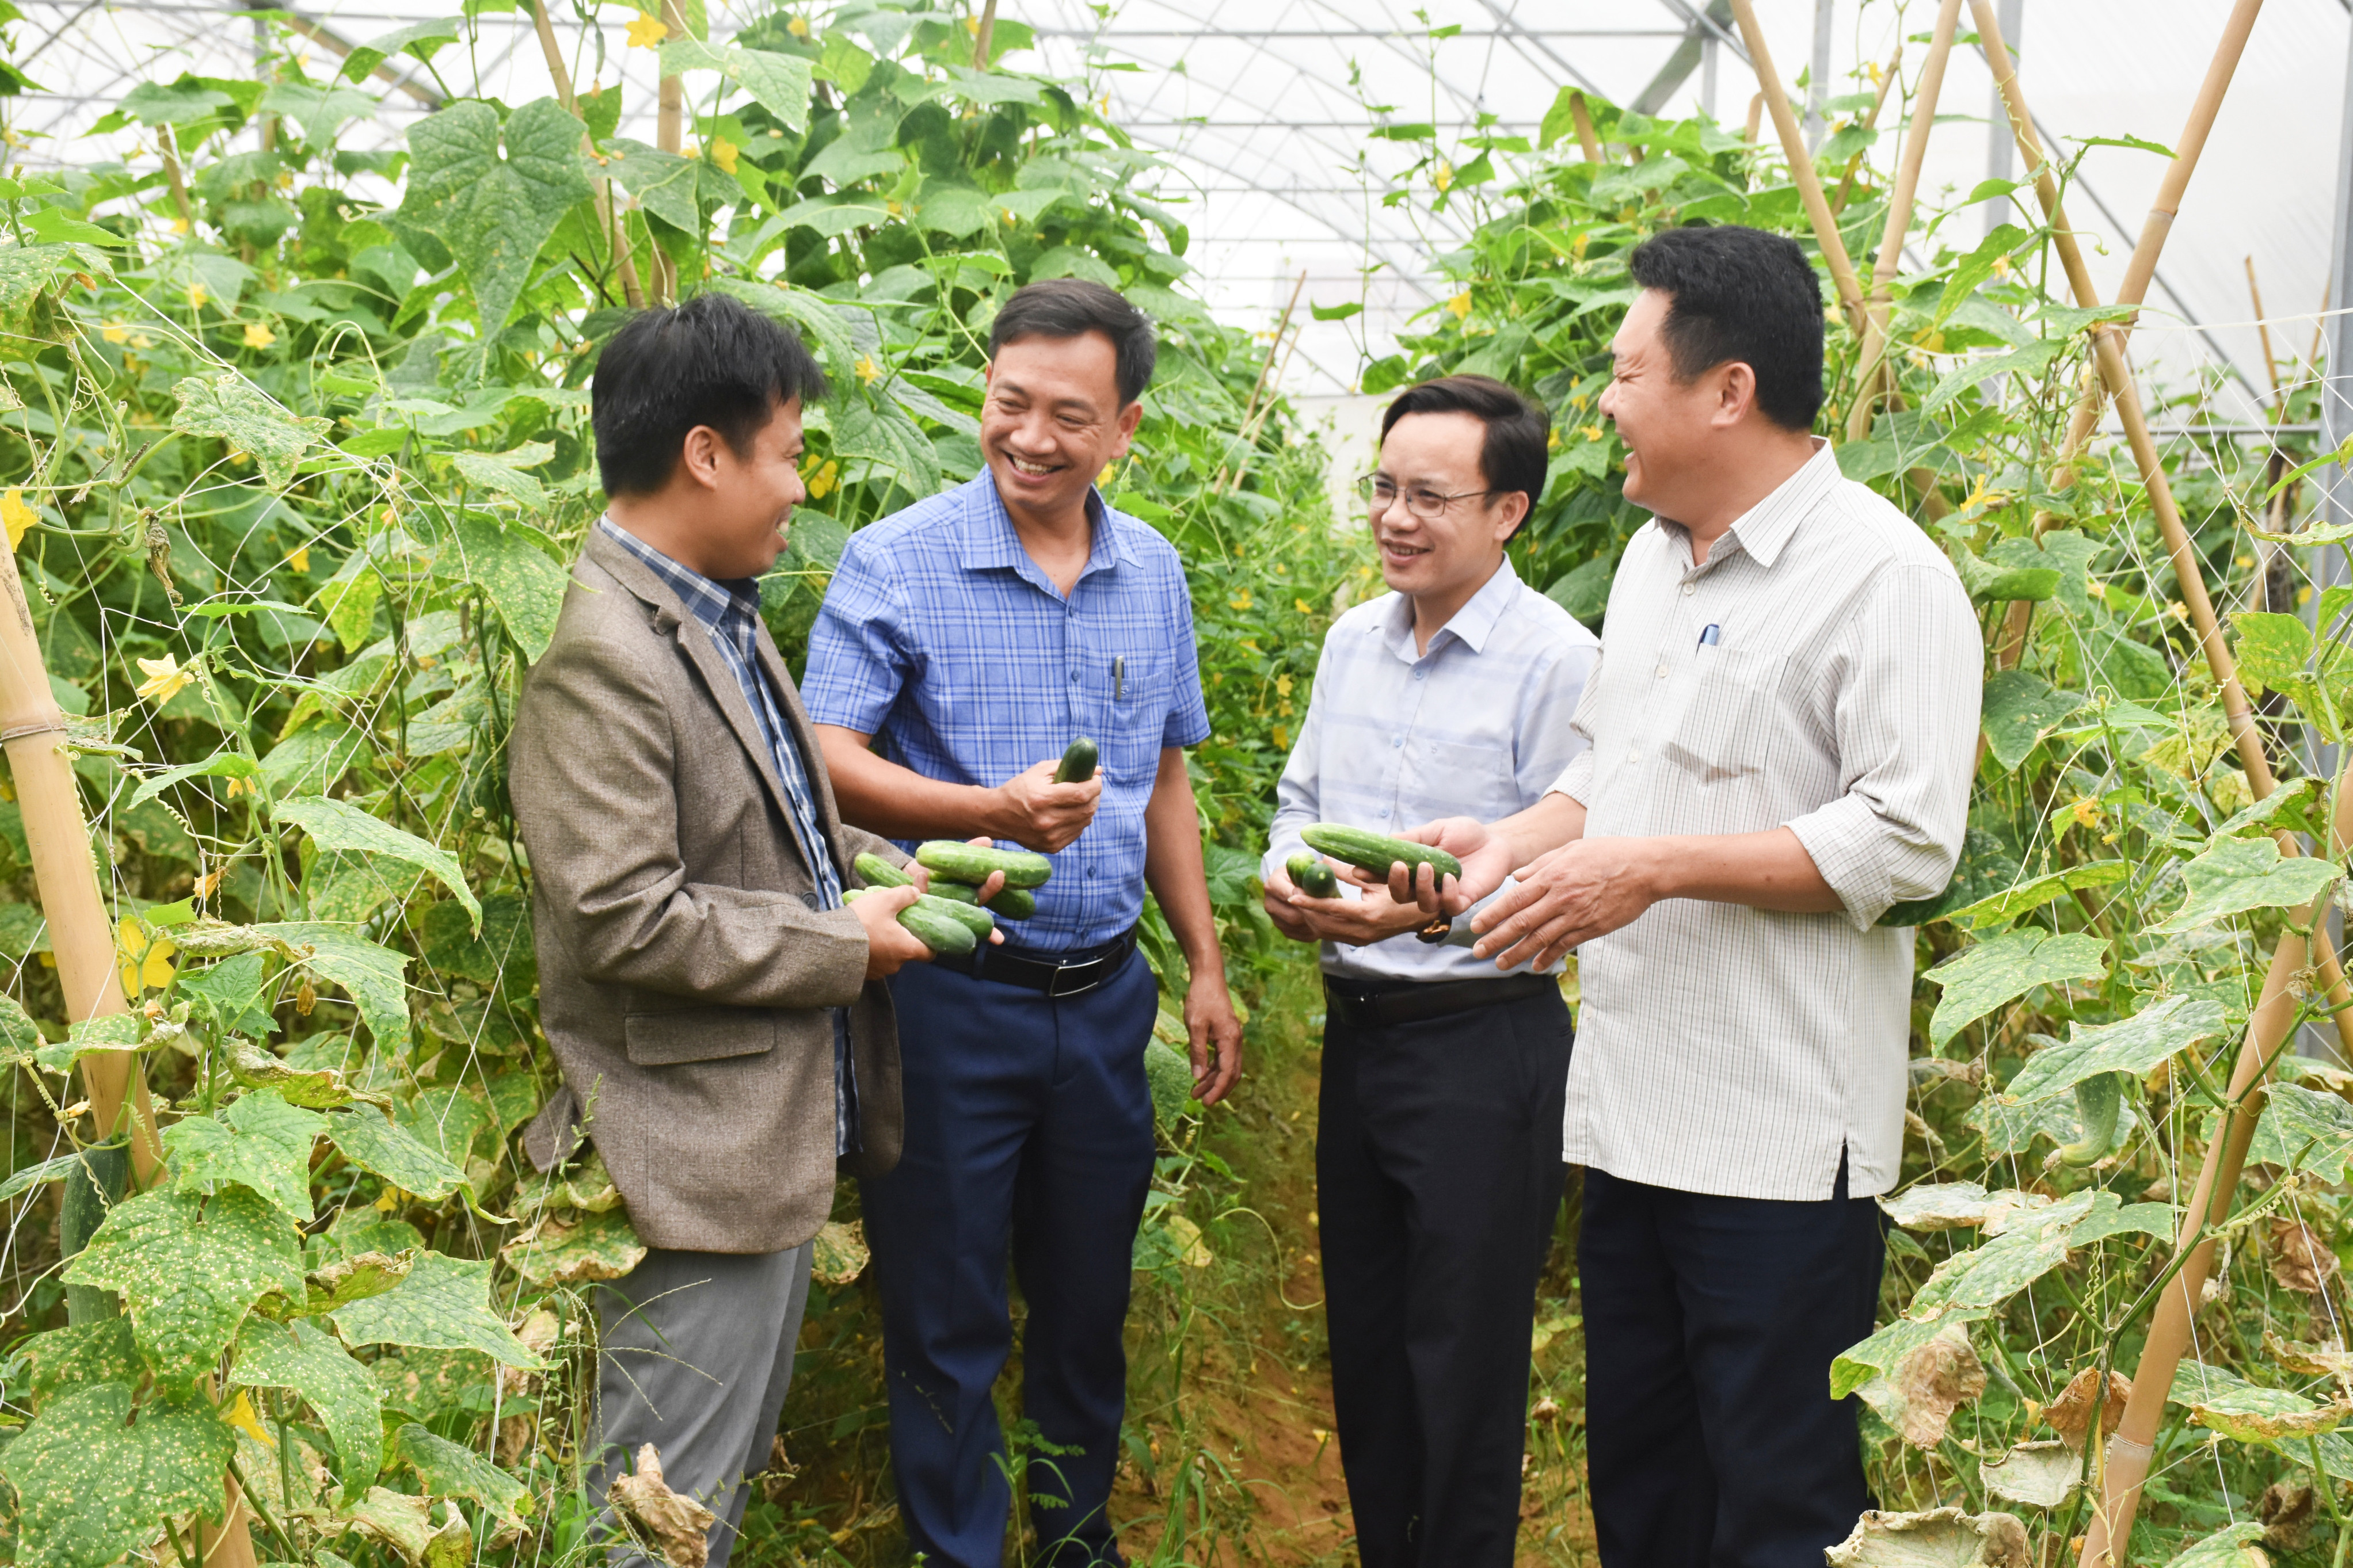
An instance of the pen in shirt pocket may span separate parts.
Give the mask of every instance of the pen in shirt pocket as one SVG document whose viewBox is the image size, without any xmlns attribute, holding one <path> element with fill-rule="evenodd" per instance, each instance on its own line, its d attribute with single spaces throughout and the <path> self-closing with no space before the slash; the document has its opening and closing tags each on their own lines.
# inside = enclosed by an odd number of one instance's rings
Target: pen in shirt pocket
<svg viewBox="0 0 2353 1568">
<path fill-rule="evenodd" d="M 1114 700 L 1122 700 L 1124 696 L 1124 656 L 1115 656 L 1113 666 L 1113 671 L 1114 681 Z"/>
<path fill-rule="evenodd" d="M 1717 646 L 1720 640 L 1721 624 L 1710 623 L 1700 632 L 1698 638 L 1698 647 L 1711 647 Z"/>
</svg>

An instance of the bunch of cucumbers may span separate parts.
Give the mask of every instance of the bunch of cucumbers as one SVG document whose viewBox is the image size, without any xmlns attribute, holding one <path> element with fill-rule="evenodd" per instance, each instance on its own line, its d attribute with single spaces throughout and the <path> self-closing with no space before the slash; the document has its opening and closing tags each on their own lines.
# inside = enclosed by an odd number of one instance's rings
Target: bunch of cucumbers
<svg viewBox="0 0 2353 1568">
<path fill-rule="evenodd" d="M 936 954 L 961 956 L 972 953 L 995 928 L 997 916 L 1024 921 L 1036 913 L 1035 889 L 1049 881 L 1053 868 L 1047 857 L 1025 850 L 1005 850 L 949 840 L 934 840 L 919 845 L 915 860 L 930 873 L 932 889 L 899 913 L 899 921 Z M 1070 744 L 1055 774 L 1056 782 L 1080 782 L 1093 776 L 1099 758 L 1096 743 L 1083 736 Z M 852 898 L 868 889 L 909 886 L 913 879 L 876 855 L 860 854 L 852 865 L 867 886 L 850 892 Z M 1005 874 L 1001 890 L 983 907 L 977 890 L 994 871 Z"/>
</svg>

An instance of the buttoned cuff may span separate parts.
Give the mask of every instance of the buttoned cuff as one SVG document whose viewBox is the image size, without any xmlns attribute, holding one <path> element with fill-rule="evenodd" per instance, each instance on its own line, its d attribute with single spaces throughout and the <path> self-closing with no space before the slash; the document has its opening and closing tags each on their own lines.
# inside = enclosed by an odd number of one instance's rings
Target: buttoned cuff
<svg viewBox="0 0 2353 1568">
<path fill-rule="evenodd" d="M 1840 899 L 1846 918 L 1859 931 L 1868 931 L 1896 899 L 1894 859 L 1887 825 L 1863 799 L 1849 795 L 1784 824 L 1797 836 L 1826 883 Z"/>
<path fill-rule="evenodd" d="M 1592 784 L 1595 776 L 1596 756 L 1595 749 L 1588 745 L 1576 755 L 1547 792 L 1563 794 L 1581 805 L 1589 806 Z"/>
</svg>

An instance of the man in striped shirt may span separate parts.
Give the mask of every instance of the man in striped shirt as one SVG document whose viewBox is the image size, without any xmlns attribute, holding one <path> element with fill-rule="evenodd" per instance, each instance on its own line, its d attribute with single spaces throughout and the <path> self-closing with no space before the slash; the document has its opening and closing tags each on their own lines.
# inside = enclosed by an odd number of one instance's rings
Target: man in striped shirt
<svg viewBox="0 0 2353 1568">
<path fill-rule="evenodd" d="M 1596 658 L 1596 639 L 1561 607 L 1521 582 L 1504 552 L 1546 483 L 1548 416 L 1493 379 L 1458 375 L 1409 388 L 1386 411 L 1379 467 L 1364 483 L 1388 595 L 1347 612 L 1327 636 L 1299 742 L 1285 768 L 1264 872 L 1269 916 L 1292 938 L 1322 942 L 1327 1000 L 1317 1140 L 1317 1196 L 1341 1453 L 1365 1568 L 1510 1568 L 1516 1537 L 1534 1297 L 1561 1197 L 1563 1173 L 1556 1138 L 1571 1047 L 1571 1023 L 1557 984 L 1560 959 L 1504 979 L 1464 948 L 1428 945 L 1407 935 L 1429 917 L 1377 888 L 1327 900 L 1302 893 L 1283 868 L 1307 825 L 1324 820 L 1386 832 L 1442 814 L 1504 816 L 1537 802 L 1584 743 L 1566 724 Z"/>
<path fill-rule="evenodd" d="M 1598 669 L 1573 722 L 1589 743 L 1540 803 L 1491 826 L 1453 818 L 1412 832 L 1464 860 L 1461 886 L 1427 903 L 1457 911 L 1512 874 L 1520 884 L 1472 918 L 1480 952 L 1508 965 L 1580 949 L 1583 1035 L 1567 1085 L 1565 1157 L 1587 1167 L 1579 1250 L 1588 1359 L 1588 1476 L 1600 1555 L 1608 1568 L 1814 1568 L 1869 1505 L 1852 1405 L 1828 1396 L 1832 1358 L 1872 1332 L 1884 1254 L 1873 1197 L 1893 1188 L 1901 1162 L 1913 933 L 1876 923 L 1892 905 L 1940 892 L 1960 849 L 1978 726 L 1983 647 L 1956 570 L 1908 517 L 1841 472 L 1810 428 L 1822 401 L 1822 304 L 1813 267 L 1789 239 L 1731 226 L 1664 230 L 1631 253 L 1639 295 L 1613 342 L 1614 379 L 1599 405 L 1627 445 L 1626 496 L 1656 514 L 1630 542 L 1613 580 Z"/>
</svg>

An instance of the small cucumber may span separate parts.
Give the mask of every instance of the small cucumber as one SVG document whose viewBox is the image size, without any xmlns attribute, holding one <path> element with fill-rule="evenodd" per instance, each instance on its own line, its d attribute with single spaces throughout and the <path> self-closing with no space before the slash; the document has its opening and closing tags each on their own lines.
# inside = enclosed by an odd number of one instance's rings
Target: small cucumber
<svg viewBox="0 0 2353 1568">
<path fill-rule="evenodd" d="M 1398 862 L 1413 868 L 1427 863 L 1440 879 L 1461 876 L 1461 865 L 1455 857 L 1440 849 L 1336 824 L 1316 824 L 1304 828 L 1302 836 L 1307 844 L 1321 854 L 1384 877 Z"/>
<path fill-rule="evenodd" d="M 919 902 L 901 911 L 898 918 L 901 924 L 932 950 L 934 955 L 961 956 L 973 952 L 978 944 L 978 938 L 971 928 L 961 921 Z"/>
<path fill-rule="evenodd" d="M 1009 888 L 1003 890 L 984 907 L 1005 918 L 1021 920 L 1032 918 L 1036 911 L 1035 895 L 1025 889 Z M 943 878 L 934 882 L 934 896 L 963 904 L 977 903 L 977 889 L 971 885 L 949 881 Z"/>
<path fill-rule="evenodd" d="M 1010 851 L 944 840 L 924 842 L 918 848 L 916 860 L 939 878 L 978 887 L 994 871 L 1005 873 L 1005 887 L 1030 889 L 1044 885 L 1052 876 L 1051 863 L 1046 857 L 1027 851 Z"/>
<path fill-rule="evenodd" d="M 985 937 L 995 929 L 995 920 L 988 910 L 968 903 L 927 894 L 919 897 L 914 907 L 934 911 L 956 921 L 980 937 Z"/>
<path fill-rule="evenodd" d="M 1082 737 L 1071 742 L 1054 776 L 1057 783 L 1083 782 L 1092 777 L 1098 766 L 1099 753 L 1096 743 L 1091 738 Z"/>
<path fill-rule="evenodd" d="M 2062 1146 L 2055 1156 L 2060 1163 L 2071 1168 L 2090 1167 L 2108 1156 L 2117 1142 L 2122 1097 L 2118 1073 L 2103 1072 L 2079 1081 L 2073 1087 L 2082 1135 L 2078 1142 Z"/>
<path fill-rule="evenodd" d="M 911 885 L 913 879 L 874 853 L 860 853 L 853 861 L 853 868 L 870 887 L 896 887 Z"/>
<path fill-rule="evenodd" d="M 1303 852 L 1292 855 L 1286 861 L 1286 868 L 1293 882 L 1308 896 L 1320 899 L 1329 899 L 1340 896 L 1337 877 L 1329 865 L 1320 857 Z"/>
</svg>

